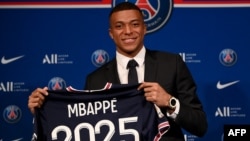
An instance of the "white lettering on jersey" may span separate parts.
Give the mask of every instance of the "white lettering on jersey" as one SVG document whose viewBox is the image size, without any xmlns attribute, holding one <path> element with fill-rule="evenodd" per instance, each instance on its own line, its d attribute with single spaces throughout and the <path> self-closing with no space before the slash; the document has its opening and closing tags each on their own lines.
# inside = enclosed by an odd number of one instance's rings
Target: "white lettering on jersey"
<svg viewBox="0 0 250 141">
<path fill-rule="evenodd" d="M 113 112 L 111 113 L 116 113 L 119 111 L 116 109 L 116 105 L 117 101 L 116 99 L 112 99 L 112 100 L 109 101 L 109 100 L 98 101 L 85 103 L 76 103 L 71 105 L 69 104 L 67 105 L 68 109 L 68 117 L 70 118 L 74 115 L 75 117 L 79 117 L 91 115 L 96 115 L 100 113 L 101 111 L 104 115 L 107 111 Z"/>
</svg>

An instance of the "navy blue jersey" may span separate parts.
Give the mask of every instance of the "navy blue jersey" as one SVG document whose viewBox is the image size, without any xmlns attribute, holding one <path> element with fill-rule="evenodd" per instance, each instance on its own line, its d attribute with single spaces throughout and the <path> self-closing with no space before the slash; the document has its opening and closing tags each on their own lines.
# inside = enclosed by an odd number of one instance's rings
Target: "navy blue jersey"
<svg viewBox="0 0 250 141">
<path fill-rule="evenodd" d="M 137 91 L 138 85 L 117 85 L 117 87 L 113 87 L 109 89 L 89 92 L 83 91 L 79 91 L 69 88 L 67 90 L 55 91 L 47 91 L 50 93 L 46 98 L 42 107 L 36 110 L 35 115 L 33 141 L 49 141 L 53 140 L 60 141 L 131 141 L 157 141 L 169 128 L 169 124 L 166 118 L 154 104 L 145 100 L 144 93 L 143 91 Z"/>
</svg>

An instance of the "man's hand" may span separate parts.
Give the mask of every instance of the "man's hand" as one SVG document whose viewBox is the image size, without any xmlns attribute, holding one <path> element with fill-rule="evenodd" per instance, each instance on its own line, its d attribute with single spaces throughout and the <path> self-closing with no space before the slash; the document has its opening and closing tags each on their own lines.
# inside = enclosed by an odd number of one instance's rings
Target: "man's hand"
<svg viewBox="0 0 250 141">
<path fill-rule="evenodd" d="M 158 83 L 154 82 L 144 82 L 138 87 L 138 91 L 139 90 L 143 89 L 145 93 L 145 97 L 147 101 L 153 102 L 155 104 L 160 107 L 166 107 L 170 104 L 168 103 L 170 98 L 171 98 L 171 95 L 164 90 Z"/>
<path fill-rule="evenodd" d="M 38 88 L 32 92 L 30 96 L 29 97 L 28 103 L 28 107 L 33 115 L 35 111 L 36 106 L 38 108 L 40 108 L 44 101 L 46 95 L 47 97 L 48 93 L 47 91 L 48 89 L 49 88 L 45 87 L 42 89 L 43 88 Z"/>
</svg>

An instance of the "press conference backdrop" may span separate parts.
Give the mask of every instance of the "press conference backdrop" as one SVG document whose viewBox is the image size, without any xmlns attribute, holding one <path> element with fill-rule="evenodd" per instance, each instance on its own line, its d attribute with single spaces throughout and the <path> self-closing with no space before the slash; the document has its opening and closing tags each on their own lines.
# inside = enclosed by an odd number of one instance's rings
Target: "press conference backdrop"
<svg viewBox="0 0 250 141">
<path fill-rule="evenodd" d="M 78 89 L 83 89 L 86 75 L 113 58 L 115 54 L 115 47 L 108 34 L 108 15 L 110 8 L 123 0 L 44 0 L 25 0 L 16 2 L 15 0 L 0 0 L 0 55 L 1 59 L 0 70 L 0 141 L 6 141 L 21 140 L 26 141 L 31 139 L 32 133 L 32 116 L 27 107 L 28 97 L 32 91 L 38 87 L 47 86 L 52 89 L 59 89 L 70 85 Z M 198 86 L 197 92 L 206 112 L 209 124 L 207 133 L 203 138 L 199 138 L 183 130 L 186 141 L 223 141 L 223 124 L 250 124 L 250 111 L 249 107 L 250 97 L 249 89 L 250 67 L 249 59 L 250 45 L 250 0 L 240 0 L 236 1 L 228 0 L 174 0 L 129 0 L 142 8 L 148 28 L 148 32 L 145 38 L 145 46 L 151 49 L 167 51 L 180 54 L 188 66 Z"/>
</svg>

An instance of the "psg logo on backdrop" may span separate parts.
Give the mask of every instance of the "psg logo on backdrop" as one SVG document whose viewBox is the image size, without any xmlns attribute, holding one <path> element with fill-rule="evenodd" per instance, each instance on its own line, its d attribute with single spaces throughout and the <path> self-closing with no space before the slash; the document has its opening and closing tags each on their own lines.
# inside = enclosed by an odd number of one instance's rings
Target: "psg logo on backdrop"
<svg viewBox="0 0 250 141">
<path fill-rule="evenodd" d="M 22 113 L 19 107 L 15 105 L 9 105 L 9 106 L 5 108 L 3 114 L 3 118 L 4 118 L 6 122 L 11 123 L 15 123 L 19 121 L 21 119 Z"/>
<path fill-rule="evenodd" d="M 113 0 L 112 5 L 113 7 L 119 3 L 122 2 L 127 1 L 133 3 L 134 3 L 139 7 L 140 7 L 143 13 L 144 17 L 145 24 L 147 25 L 147 33 L 150 33 L 155 31 L 161 28 L 169 19 L 172 12 L 173 4 L 172 0 Z"/>
<path fill-rule="evenodd" d="M 107 52 L 103 50 L 99 49 L 100 50 L 96 50 L 95 53 L 94 51 L 91 58 L 92 62 L 96 67 L 100 67 L 101 66 L 109 61 L 109 56 Z"/>
<path fill-rule="evenodd" d="M 65 80 L 59 77 L 55 77 L 51 79 L 48 84 L 48 89 L 51 90 L 61 90 L 66 88 L 66 82 L 64 81 Z"/>
<path fill-rule="evenodd" d="M 235 51 L 231 49 L 225 49 L 221 51 L 219 55 L 219 59 L 221 63 L 225 66 L 231 66 L 235 64 L 237 60 L 237 55 Z"/>
</svg>

